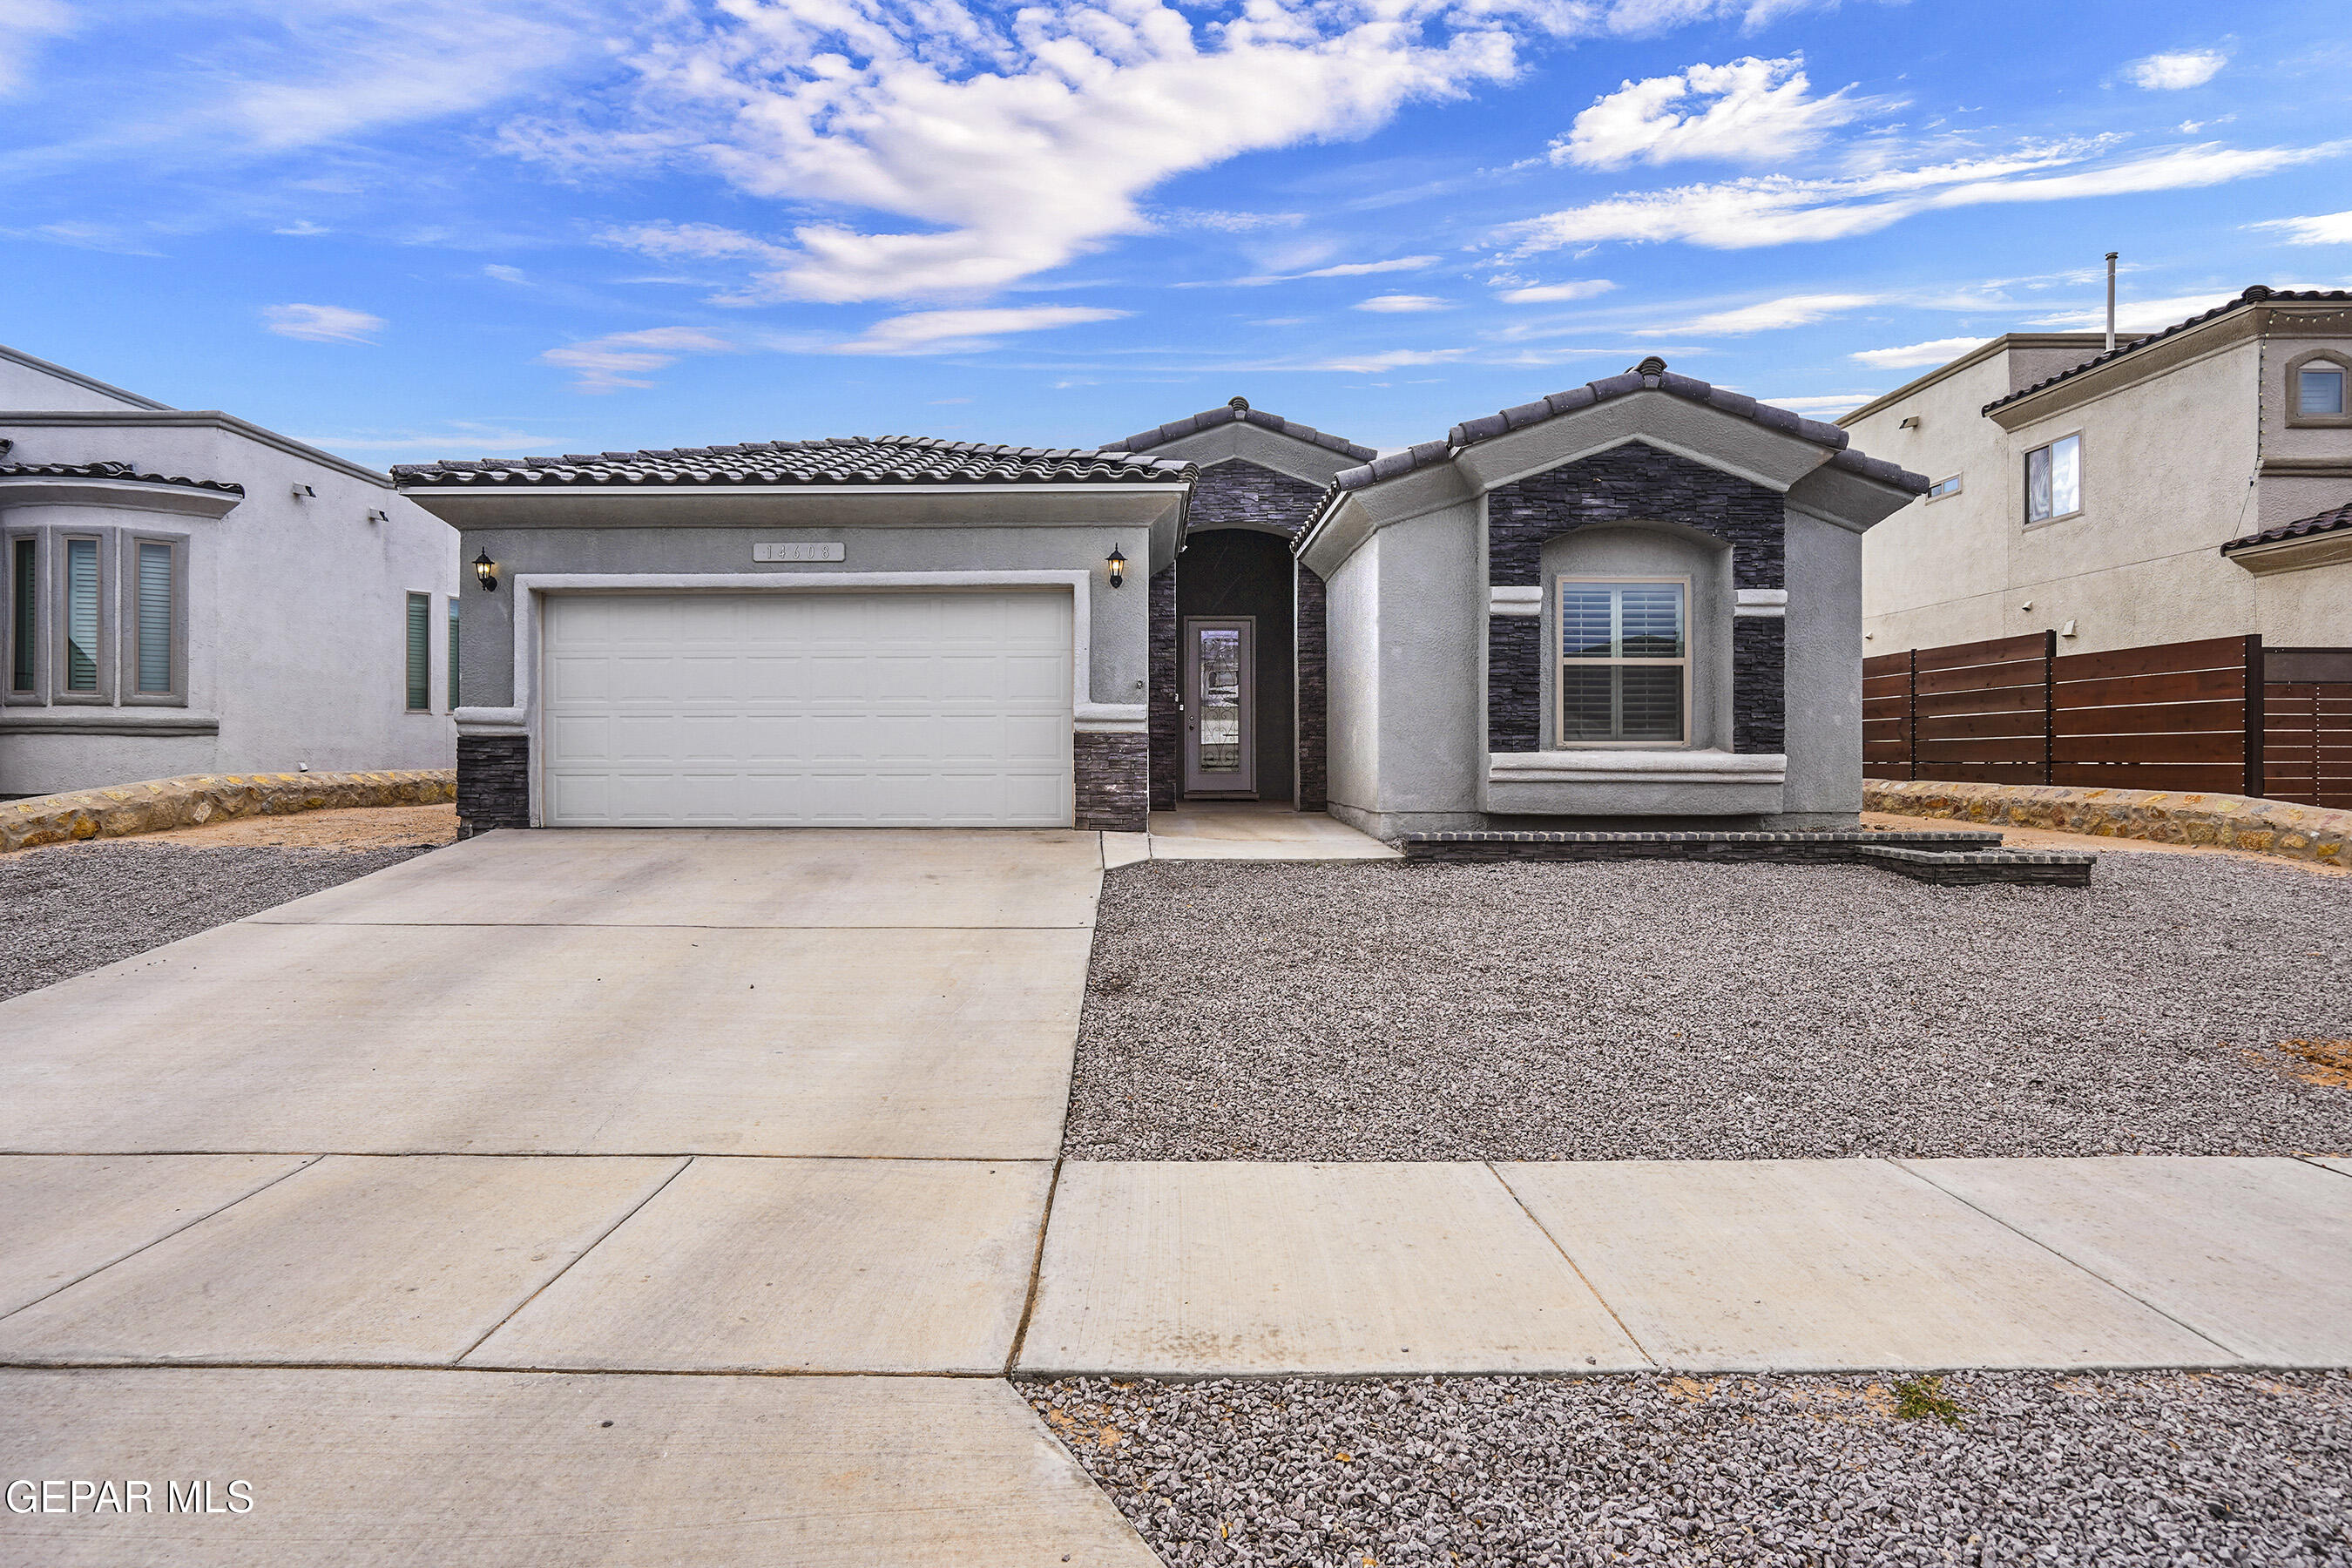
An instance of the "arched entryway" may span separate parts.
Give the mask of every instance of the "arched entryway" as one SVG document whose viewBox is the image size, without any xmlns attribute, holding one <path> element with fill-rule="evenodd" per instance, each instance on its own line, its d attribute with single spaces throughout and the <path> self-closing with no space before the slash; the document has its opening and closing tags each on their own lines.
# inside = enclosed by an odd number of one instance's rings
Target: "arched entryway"
<svg viewBox="0 0 2352 1568">
<path fill-rule="evenodd" d="M 1183 706 L 1179 793 L 1182 798 L 1244 798 L 1288 802 L 1296 798 L 1295 664 L 1293 561 L 1286 537 L 1253 529 L 1226 528 L 1192 531 L 1176 565 L 1177 672 Z"/>
</svg>

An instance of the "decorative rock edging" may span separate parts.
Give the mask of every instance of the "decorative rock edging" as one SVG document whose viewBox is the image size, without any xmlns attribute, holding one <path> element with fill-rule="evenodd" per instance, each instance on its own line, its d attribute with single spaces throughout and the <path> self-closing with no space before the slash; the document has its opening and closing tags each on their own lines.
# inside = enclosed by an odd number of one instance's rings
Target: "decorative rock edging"
<svg viewBox="0 0 2352 1568">
<path fill-rule="evenodd" d="M 2099 837 L 2131 837 L 2163 843 L 2210 846 L 2352 868 L 2352 812 L 2230 795 L 1944 782 L 1865 780 L 1864 809 L 1910 816 L 2013 826 Z"/>
<path fill-rule="evenodd" d="M 35 797 L 0 805 L 0 853 L 71 840 L 135 835 L 243 816 L 294 814 L 311 810 L 436 804 L 456 799 L 455 770 L 410 770 L 383 772 L 238 775 L 192 775 Z"/>
</svg>

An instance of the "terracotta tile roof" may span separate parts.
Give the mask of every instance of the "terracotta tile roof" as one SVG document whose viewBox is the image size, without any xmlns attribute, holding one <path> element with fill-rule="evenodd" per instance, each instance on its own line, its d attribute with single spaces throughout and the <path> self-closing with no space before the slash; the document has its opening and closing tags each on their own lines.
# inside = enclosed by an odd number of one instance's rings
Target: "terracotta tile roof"
<svg viewBox="0 0 2352 1568">
<path fill-rule="evenodd" d="M 239 495 L 246 493 L 242 484 L 139 471 L 127 462 L 100 461 L 82 464 L 34 464 L 0 462 L 0 479 L 23 478 L 46 478 L 124 479 L 138 481 Z"/>
<path fill-rule="evenodd" d="M 1832 449 L 1834 465 L 1920 494 L 1929 487 L 1929 479 L 1849 449 L 1847 433 L 1843 429 L 1665 369 L 1664 362 L 1654 356 L 1624 374 L 1454 426 L 1444 440 L 1423 443 L 1337 474 L 1332 483 L 1338 490 L 1355 490 L 1451 458 L 1454 454 L 1493 437 L 1643 390 L 1654 390 L 1699 403 Z"/>
<path fill-rule="evenodd" d="M 2254 303 L 2271 302 L 2352 303 L 2352 290 L 2280 291 L 2262 285 L 2248 286 L 2239 296 L 2200 314 L 2151 334 L 2118 343 L 2116 347 L 1983 405 L 1979 412 L 1985 414 L 2174 335 Z"/>
<path fill-rule="evenodd" d="M 1133 452 L 1141 451 L 1226 423 L 1244 422 L 1274 430 L 1289 437 L 1360 460 L 1370 460 L 1377 455 L 1375 450 L 1250 406 L 1245 399 L 1236 396 L 1222 407 L 1204 411 L 1111 444 L 1113 449 Z"/>
<path fill-rule="evenodd" d="M 2220 547 L 2222 553 L 2227 554 L 2242 550 L 2294 539 L 2352 529 L 2352 500 L 2314 516 L 2238 538 L 2225 543 Z"/>
<path fill-rule="evenodd" d="M 906 436 L 743 443 L 725 446 L 394 465 L 392 471 L 399 486 L 641 486 L 999 484 L 1184 482 L 1195 473 L 1192 464 L 1090 449 L 1022 447 Z"/>
</svg>

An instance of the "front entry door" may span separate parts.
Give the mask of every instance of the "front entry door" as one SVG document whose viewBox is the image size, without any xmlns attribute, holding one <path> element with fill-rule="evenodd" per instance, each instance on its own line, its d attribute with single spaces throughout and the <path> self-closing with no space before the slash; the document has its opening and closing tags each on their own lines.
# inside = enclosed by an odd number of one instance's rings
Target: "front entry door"
<svg viewBox="0 0 2352 1568">
<path fill-rule="evenodd" d="M 1185 720 L 1184 791 L 1189 795 L 1255 795 L 1254 719 L 1255 617 L 1191 617 L 1184 622 L 1183 677 Z"/>
</svg>

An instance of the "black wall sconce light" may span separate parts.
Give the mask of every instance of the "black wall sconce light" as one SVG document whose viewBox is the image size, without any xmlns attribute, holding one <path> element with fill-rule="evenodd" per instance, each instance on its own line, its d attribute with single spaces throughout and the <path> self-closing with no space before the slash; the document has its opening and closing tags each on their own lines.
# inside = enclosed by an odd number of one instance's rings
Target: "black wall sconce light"
<svg viewBox="0 0 2352 1568">
<path fill-rule="evenodd" d="M 1107 559 L 1109 584 L 1114 588 L 1119 588 L 1123 584 L 1127 562 L 1122 552 L 1115 546 Z"/>
<path fill-rule="evenodd" d="M 478 556 L 472 563 L 478 581 L 484 591 L 493 593 L 497 592 L 497 563 L 488 556 L 486 547 Z"/>
</svg>

